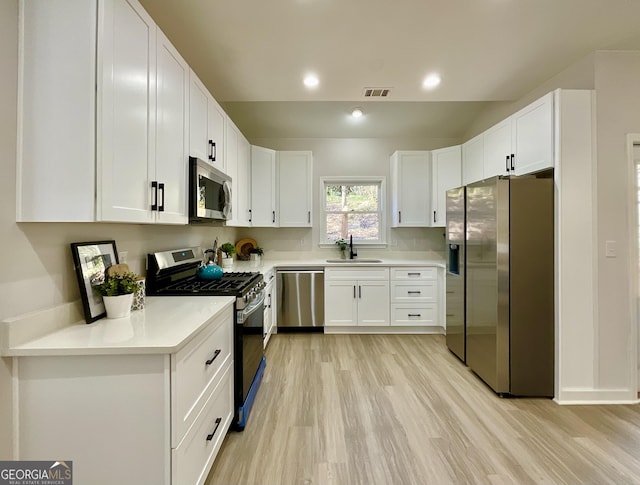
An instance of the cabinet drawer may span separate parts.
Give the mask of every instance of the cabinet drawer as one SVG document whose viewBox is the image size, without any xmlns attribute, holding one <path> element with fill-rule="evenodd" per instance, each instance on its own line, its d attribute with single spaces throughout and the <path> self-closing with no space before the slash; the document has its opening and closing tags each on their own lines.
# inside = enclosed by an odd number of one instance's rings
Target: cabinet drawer
<svg viewBox="0 0 640 485">
<path fill-rule="evenodd" d="M 400 281 L 409 280 L 435 280 L 437 277 L 437 267 L 408 267 L 404 268 L 391 268 L 391 279 Z"/>
<path fill-rule="evenodd" d="M 409 302 L 422 303 L 433 303 L 437 301 L 437 285 L 436 281 L 423 281 L 421 282 L 395 282 L 392 284 L 391 293 L 392 302 L 397 303 L 405 303 Z"/>
<path fill-rule="evenodd" d="M 383 268 L 341 268 L 325 267 L 325 280 L 356 280 L 360 279 L 365 280 L 389 280 L 389 269 L 385 267 Z"/>
<path fill-rule="evenodd" d="M 210 468 L 221 446 L 232 419 L 233 413 L 233 391 L 232 366 L 230 362 L 224 369 L 224 373 L 220 382 L 208 396 L 204 407 L 183 440 L 178 447 L 172 450 L 172 484 L 189 484 L 200 485 L 204 483 Z"/>
<path fill-rule="evenodd" d="M 232 359 L 233 339 L 232 311 L 230 307 L 221 315 L 216 318 L 209 326 L 196 336 L 182 349 L 172 356 L 172 381 L 171 385 L 172 405 L 172 446 L 176 447 L 203 406 L 203 396 L 207 395 L 214 381 L 219 377 L 221 370 Z"/>
<path fill-rule="evenodd" d="M 437 326 L 437 304 L 420 305 L 398 304 L 393 304 L 391 307 L 391 325 L 402 326 Z"/>
</svg>

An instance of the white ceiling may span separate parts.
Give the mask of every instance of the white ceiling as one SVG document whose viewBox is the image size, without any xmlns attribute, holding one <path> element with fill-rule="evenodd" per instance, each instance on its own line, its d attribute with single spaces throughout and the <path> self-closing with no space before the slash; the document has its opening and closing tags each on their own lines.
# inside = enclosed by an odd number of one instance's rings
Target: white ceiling
<svg viewBox="0 0 640 485">
<path fill-rule="evenodd" d="M 460 137 L 483 103 L 517 99 L 564 68 L 594 50 L 608 48 L 640 48 L 640 0 L 180 0 L 141 0 L 141 2 L 247 137 L 364 137 L 408 131 L 430 137 Z M 364 87 L 392 87 L 389 99 L 365 103 L 362 94 Z M 366 122 L 356 125 L 345 122 L 344 113 L 354 106 L 364 106 Z M 442 74 L 442 86 L 428 92 L 422 88 L 422 79 L 433 70 Z M 302 77 L 311 70 L 320 78 L 320 86 L 311 92 L 302 85 Z"/>
</svg>

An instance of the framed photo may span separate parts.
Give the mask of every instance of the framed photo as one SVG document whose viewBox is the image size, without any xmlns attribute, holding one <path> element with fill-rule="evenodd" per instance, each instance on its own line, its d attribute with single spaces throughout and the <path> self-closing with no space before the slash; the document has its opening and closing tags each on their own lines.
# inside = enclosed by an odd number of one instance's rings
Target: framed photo
<svg viewBox="0 0 640 485">
<path fill-rule="evenodd" d="M 105 316 L 106 312 L 102 296 L 93 291 L 93 286 L 104 282 L 107 268 L 118 263 L 118 259 L 115 240 L 94 242 L 72 243 L 71 248 L 85 316 L 86 324 L 91 323 Z"/>
</svg>

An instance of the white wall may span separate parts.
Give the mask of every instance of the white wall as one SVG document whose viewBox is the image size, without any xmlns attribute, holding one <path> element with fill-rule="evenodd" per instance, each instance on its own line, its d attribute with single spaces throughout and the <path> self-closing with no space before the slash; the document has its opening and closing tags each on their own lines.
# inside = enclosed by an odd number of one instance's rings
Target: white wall
<svg viewBox="0 0 640 485">
<path fill-rule="evenodd" d="M 278 150 L 311 150 L 313 154 L 313 199 L 314 229 L 252 229 L 240 230 L 239 235 L 254 237 L 260 246 L 264 248 L 268 257 L 270 251 L 302 251 L 306 254 L 333 257 L 338 256 L 334 249 L 319 249 L 318 245 L 320 236 L 318 230 L 320 199 L 319 189 L 320 177 L 327 176 L 384 176 L 387 181 L 387 204 L 390 204 L 390 155 L 397 150 L 429 150 L 459 144 L 460 139 L 430 139 L 425 137 L 406 139 L 368 139 L 364 138 L 336 139 L 309 138 L 305 139 L 252 139 L 252 144 Z M 383 250 L 367 250 L 359 249 L 359 256 L 406 257 L 444 257 L 444 228 L 397 228 L 388 230 L 388 247 Z M 391 222 L 389 217 L 387 228 Z"/>
</svg>

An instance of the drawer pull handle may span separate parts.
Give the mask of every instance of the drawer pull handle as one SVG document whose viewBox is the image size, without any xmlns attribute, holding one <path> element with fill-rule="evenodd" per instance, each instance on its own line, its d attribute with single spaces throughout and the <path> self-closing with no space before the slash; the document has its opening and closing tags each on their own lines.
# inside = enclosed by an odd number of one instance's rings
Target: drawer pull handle
<svg viewBox="0 0 640 485">
<path fill-rule="evenodd" d="M 221 422 L 222 418 L 217 418 L 215 421 L 215 426 L 212 433 L 208 435 L 207 436 L 206 440 L 210 442 L 213 438 Z"/>
<path fill-rule="evenodd" d="M 221 349 L 216 349 L 215 353 L 214 351 L 214 356 L 210 359 L 206 361 L 206 364 L 207 366 L 212 364 L 216 358 L 217 358 L 221 351 Z"/>
<path fill-rule="evenodd" d="M 414 291 L 409 291 L 406 293 L 411 294 L 421 294 L 421 291 L 417 290 L 412 290 Z"/>
<path fill-rule="evenodd" d="M 408 314 L 408 317 L 421 317 L 421 314 Z"/>
<path fill-rule="evenodd" d="M 408 272 L 407 275 L 410 276 L 419 276 L 422 274 L 419 272 Z"/>
</svg>

